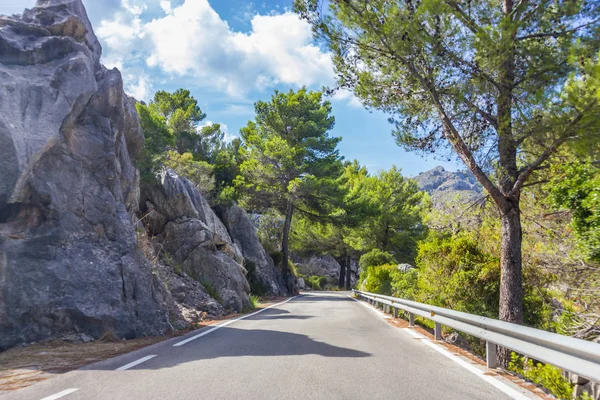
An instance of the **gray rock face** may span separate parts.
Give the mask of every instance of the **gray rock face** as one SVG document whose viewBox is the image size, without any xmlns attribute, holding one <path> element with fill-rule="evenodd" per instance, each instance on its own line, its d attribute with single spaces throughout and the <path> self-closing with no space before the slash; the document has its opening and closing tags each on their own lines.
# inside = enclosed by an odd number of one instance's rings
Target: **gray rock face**
<svg viewBox="0 0 600 400">
<path fill-rule="evenodd" d="M 401 272 L 406 273 L 413 269 L 415 269 L 416 268 L 411 265 L 406 263 L 402 263 L 397 265 L 397 270 Z"/>
<path fill-rule="evenodd" d="M 474 177 L 470 172 L 464 171 L 453 172 L 447 171 L 442 167 L 438 166 L 415 177 L 420 190 L 425 191 L 431 195 L 436 206 L 438 206 L 457 197 L 459 200 L 466 201 L 473 200 L 481 196 L 482 192 L 482 188 Z"/>
<path fill-rule="evenodd" d="M 99 64 L 101 50 L 80 0 L 39 0 L 36 8 L 24 12 L 22 18 L 0 16 L 0 349 L 19 343 L 60 336 L 73 332 L 99 337 L 107 330 L 121 337 L 161 334 L 170 328 L 167 313 L 168 294 L 153 274 L 151 266 L 139 251 L 132 221 L 138 206 L 139 175 L 131 159 L 142 146 L 143 139 L 133 101 L 124 94 L 121 76 L 118 70 L 107 70 Z"/>
<path fill-rule="evenodd" d="M 310 258 L 306 259 L 296 257 L 294 260 L 297 269 L 300 274 L 307 276 L 313 275 L 326 277 L 330 285 L 337 285 L 339 282 L 339 277 L 341 270 L 341 265 L 333 256 L 329 255 L 315 256 L 311 256 Z M 357 261 L 351 258 L 350 263 L 350 277 L 351 285 L 354 286 L 358 280 L 359 274 L 359 267 Z"/>
<path fill-rule="evenodd" d="M 210 294 L 211 288 L 218 293 L 219 300 L 226 309 L 240 311 L 249 306 L 249 285 L 245 277 L 247 272 L 243 266 L 243 256 L 237 245 L 233 243 L 226 228 L 213 211 L 206 200 L 188 179 L 178 176 L 173 170 L 167 169 L 161 175 L 159 184 L 143 189 L 142 219 L 154 236 L 154 241 L 162 246 L 167 253 L 171 254 L 175 262 L 190 276 L 203 284 Z"/>
<path fill-rule="evenodd" d="M 224 222 L 234 242 L 241 251 L 245 260 L 253 263 L 254 269 L 251 273 L 254 276 L 249 277 L 251 284 L 255 279 L 257 285 L 269 295 L 278 296 L 283 295 L 287 295 L 287 290 L 284 284 L 280 271 L 275 267 L 272 259 L 263 248 L 259 241 L 254 224 L 248 216 L 245 210 L 235 204 L 224 212 Z"/>
</svg>

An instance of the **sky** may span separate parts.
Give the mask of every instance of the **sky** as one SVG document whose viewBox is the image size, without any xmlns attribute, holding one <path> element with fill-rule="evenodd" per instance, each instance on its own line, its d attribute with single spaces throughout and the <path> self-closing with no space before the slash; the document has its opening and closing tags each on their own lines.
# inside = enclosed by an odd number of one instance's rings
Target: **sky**
<svg viewBox="0 0 600 400">
<path fill-rule="evenodd" d="M 286 91 L 304 86 L 312 90 L 335 86 L 335 75 L 331 58 L 327 50 L 314 43 L 309 26 L 291 11 L 292 0 L 87 0 L 83 0 L 90 19 L 103 48 L 102 63 L 109 68 L 117 67 L 121 71 L 126 92 L 139 100 L 149 101 L 157 90 L 173 91 L 179 88 L 188 88 L 208 117 L 203 123 L 220 123 L 225 128 L 227 141 L 239 136 L 239 130 L 254 118 L 254 101 L 270 99 L 274 90 Z M 367 111 L 350 91 L 339 91 L 330 99 L 336 121 L 335 128 L 329 133 L 333 136 L 341 136 L 340 152 L 348 160 L 356 159 L 371 172 L 391 168 L 393 164 L 402 169 L 405 175 L 412 176 L 441 164 L 448 171 L 462 168 L 456 161 L 449 161 L 405 151 L 396 144 L 386 115 L 378 111 Z M 35 5 L 35 0 L 0 0 L 0 14 L 17 14 Z"/>
</svg>

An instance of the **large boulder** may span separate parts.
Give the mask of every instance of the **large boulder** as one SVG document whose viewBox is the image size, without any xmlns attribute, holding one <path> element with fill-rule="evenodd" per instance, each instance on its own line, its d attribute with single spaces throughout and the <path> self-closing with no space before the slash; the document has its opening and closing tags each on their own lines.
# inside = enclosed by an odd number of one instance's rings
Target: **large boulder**
<svg viewBox="0 0 600 400">
<path fill-rule="evenodd" d="M 294 258 L 296 265 L 297 271 L 303 275 L 308 276 L 325 276 L 330 284 L 337 284 L 339 280 L 339 276 L 341 267 L 334 257 L 330 255 L 315 256 L 306 259 L 300 258 Z"/>
<path fill-rule="evenodd" d="M 166 168 L 160 175 L 156 184 L 143 187 L 141 218 L 153 236 L 153 241 L 173 257 L 174 261 L 187 274 L 201 283 L 209 293 L 217 297 L 224 307 L 232 311 L 241 311 L 250 306 L 249 297 L 250 288 L 245 276 L 247 272 L 243 266 L 243 256 L 238 246 L 232 241 L 226 228 L 213 211 L 206 200 L 188 179 L 178 176 L 176 172 Z"/>
<path fill-rule="evenodd" d="M 98 337 L 109 330 L 121 337 L 161 334 L 170 328 L 167 309 L 168 294 L 152 272 L 152 267 L 139 251 L 133 222 L 138 205 L 139 175 L 131 160 L 144 143 L 133 101 L 124 94 L 120 71 L 106 69 L 99 64 L 101 50 L 80 0 L 40 0 L 34 9 L 25 11 L 21 17 L 0 16 L 0 213 L 0 349 L 19 343 L 60 336 L 74 331 Z"/>
<path fill-rule="evenodd" d="M 223 219 L 230 235 L 234 242 L 241 251 L 246 263 L 246 267 L 249 271 L 248 279 L 253 286 L 253 290 L 264 294 L 276 296 L 287 295 L 287 289 L 284 283 L 280 270 L 274 266 L 273 260 L 267 253 L 261 244 L 257 235 L 255 226 L 244 209 L 234 204 L 224 212 Z"/>
</svg>

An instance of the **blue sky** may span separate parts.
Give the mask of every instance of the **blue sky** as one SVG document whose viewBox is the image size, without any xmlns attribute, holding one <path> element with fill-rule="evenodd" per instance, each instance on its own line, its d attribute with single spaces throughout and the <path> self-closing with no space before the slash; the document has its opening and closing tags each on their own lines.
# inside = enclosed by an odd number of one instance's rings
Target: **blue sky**
<svg viewBox="0 0 600 400">
<path fill-rule="evenodd" d="M 275 89 L 285 91 L 306 85 L 311 90 L 335 84 L 333 67 L 327 50 L 319 47 L 313 42 L 309 27 L 291 12 L 292 0 L 259 0 L 251 2 L 243 0 L 83 0 L 97 35 L 103 47 L 103 62 L 108 68 L 117 67 L 122 73 L 126 91 L 138 99 L 149 100 L 157 89 L 172 91 L 180 87 L 190 89 L 207 115 L 207 121 L 225 124 L 228 138 L 237 136 L 240 128 L 253 118 L 253 103 L 257 100 L 268 100 Z M 424 158 L 418 154 L 406 152 L 396 145 L 391 134 L 392 127 L 383 113 L 366 111 L 350 92 L 339 92 L 331 99 L 336 122 L 332 135 L 343 137 L 339 148 L 347 160 L 357 159 L 372 172 L 397 165 L 410 177 L 440 164 L 450 171 L 462 167 L 456 162 L 439 160 L 431 156 Z M 0 14 L 14 14 L 34 5 L 36 0 L 0 0 Z"/>
</svg>

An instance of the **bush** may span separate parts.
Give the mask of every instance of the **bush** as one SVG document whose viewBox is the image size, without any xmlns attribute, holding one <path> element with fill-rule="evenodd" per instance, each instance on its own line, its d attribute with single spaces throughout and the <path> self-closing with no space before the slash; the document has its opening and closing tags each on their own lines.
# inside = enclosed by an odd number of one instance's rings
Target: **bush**
<svg viewBox="0 0 600 400">
<path fill-rule="evenodd" d="M 260 302 L 259 296 L 252 294 L 250 294 L 249 299 L 250 299 L 251 307 L 252 310 L 256 309 L 259 306 Z"/>
<path fill-rule="evenodd" d="M 530 359 L 525 360 L 524 358 L 514 353 L 511 356 L 512 359 L 509 364 L 509 369 L 521 375 L 535 383 L 544 387 L 557 397 L 561 399 L 571 399 L 573 390 L 572 386 L 568 380 L 562 374 L 562 370 L 551 365 L 539 363 L 535 363 Z"/>
<path fill-rule="evenodd" d="M 494 318 L 498 318 L 499 304 L 500 264 L 498 258 L 484 252 L 480 247 L 477 238 L 470 234 L 464 233 L 452 236 L 435 234 L 430 234 L 427 239 L 419 244 L 417 263 L 419 274 L 418 301 L 455 310 Z"/>
<path fill-rule="evenodd" d="M 364 289 L 369 292 L 387 295 L 392 295 L 392 277 L 395 271 L 397 271 L 395 264 L 388 264 L 386 265 L 372 266 L 368 267 L 364 276 L 365 286 L 364 284 Z"/>
<path fill-rule="evenodd" d="M 392 254 L 383 251 L 376 248 L 365 254 L 361 256 L 359 262 L 359 266 L 365 271 L 368 267 L 381 266 L 379 265 L 394 264 L 394 259 Z"/>
<path fill-rule="evenodd" d="M 419 288 L 418 286 L 419 272 L 417 269 L 412 269 L 407 272 L 395 271 L 391 274 L 392 281 L 391 283 L 393 296 L 403 298 L 409 300 L 417 300 L 418 296 Z"/>
<path fill-rule="evenodd" d="M 188 179 L 192 182 L 198 191 L 205 197 L 210 199 L 214 193 L 215 187 L 215 180 L 213 174 L 213 166 L 204 161 L 200 161 L 194 160 L 192 153 L 188 153 L 180 154 L 174 151 L 168 151 L 164 160 L 164 164 L 176 171 L 179 175 Z"/>
<path fill-rule="evenodd" d="M 305 283 L 309 286 L 314 290 L 322 290 L 327 283 L 327 278 L 323 276 L 319 276 L 313 275 L 306 278 L 305 279 Z"/>
</svg>

